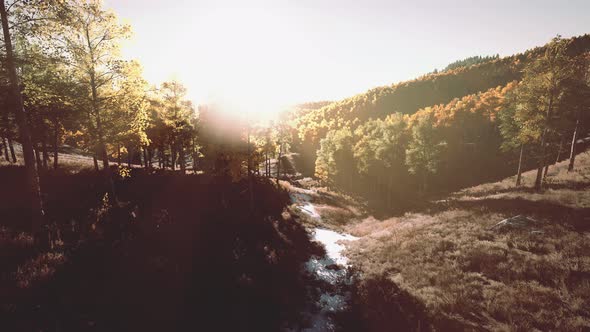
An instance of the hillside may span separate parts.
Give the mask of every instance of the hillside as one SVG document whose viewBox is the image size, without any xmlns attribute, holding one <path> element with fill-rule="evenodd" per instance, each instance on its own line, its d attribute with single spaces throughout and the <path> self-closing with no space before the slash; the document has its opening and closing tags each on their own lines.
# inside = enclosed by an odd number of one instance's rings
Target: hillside
<svg viewBox="0 0 590 332">
<path fill-rule="evenodd" d="M 524 187 L 513 187 L 514 176 L 499 182 L 483 184 L 451 194 L 447 199 L 433 202 L 428 209 L 383 220 L 364 216 L 342 228 L 361 239 L 347 243 L 347 254 L 362 274 L 361 285 L 374 285 L 376 281 L 385 297 L 374 303 L 362 297 L 360 303 L 370 307 L 366 313 L 377 326 L 387 326 L 400 317 L 395 308 L 409 298 L 421 305 L 435 330 L 491 330 L 495 331 L 540 330 L 580 331 L 590 328 L 590 288 L 588 282 L 590 267 L 590 153 L 586 152 L 578 156 L 579 163 L 575 171 L 567 173 L 567 162 L 560 162 L 548 172 L 548 188 L 542 192 L 534 192 L 530 188 L 535 176 L 533 171 L 524 173 Z M 503 223 L 499 222 L 516 216 L 521 216 Z M 387 294 L 386 289 L 398 290 Z"/>
<path fill-rule="evenodd" d="M 499 87 L 503 87 L 513 81 L 520 81 L 525 67 L 543 55 L 547 46 L 542 46 L 527 51 L 523 53 L 496 59 L 466 67 L 462 66 L 446 71 L 428 74 L 413 80 L 375 88 L 343 100 L 334 102 L 324 107 L 300 114 L 295 121 L 295 125 L 300 145 L 299 150 L 305 163 L 303 171 L 312 176 L 315 168 L 316 152 L 320 146 L 320 140 L 326 137 L 327 132 L 347 127 L 354 129 L 365 123 L 369 119 L 381 119 L 394 113 L 413 114 L 422 108 L 431 107 L 441 104 L 447 104 L 457 99 L 470 95 L 474 96 L 487 90 Z M 568 39 L 568 54 L 573 57 L 590 51 L 590 34 Z"/>
</svg>

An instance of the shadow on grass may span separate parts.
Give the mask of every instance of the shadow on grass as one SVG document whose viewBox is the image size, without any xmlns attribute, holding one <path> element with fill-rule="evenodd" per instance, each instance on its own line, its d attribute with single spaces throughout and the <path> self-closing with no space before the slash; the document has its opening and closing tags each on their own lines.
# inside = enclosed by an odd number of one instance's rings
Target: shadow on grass
<svg viewBox="0 0 590 332">
<path fill-rule="evenodd" d="M 337 320 L 341 326 L 343 331 L 429 331 L 433 330 L 425 305 L 407 292 L 399 288 L 394 282 L 382 275 L 364 276 L 352 286 L 352 301 L 350 310 L 338 316 Z"/>
</svg>

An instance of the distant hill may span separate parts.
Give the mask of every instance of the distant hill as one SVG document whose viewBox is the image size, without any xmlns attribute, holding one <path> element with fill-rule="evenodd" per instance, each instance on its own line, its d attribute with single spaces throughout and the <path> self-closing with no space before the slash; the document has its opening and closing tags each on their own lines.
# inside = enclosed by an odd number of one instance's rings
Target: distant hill
<svg viewBox="0 0 590 332">
<path fill-rule="evenodd" d="M 371 89 L 366 92 L 338 101 L 326 105 L 316 109 L 309 108 L 307 112 L 300 113 L 298 119 L 298 131 L 303 140 L 306 136 L 316 144 L 331 129 L 336 129 L 346 125 L 355 126 L 370 118 L 381 118 L 396 112 L 411 114 L 424 107 L 447 103 L 454 99 L 504 85 L 512 81 L 521 79 L 524 66 L 544 51 L 544 47 L 539 47 L 511 56 L 492 59 L 481 58 L 479 63 L 474 59 L 466 59 L 449 65 L 451 69 L 436 73 L 431 73 L 415 79 L 394 84 Z M 590 34 L 571 38 L 570 48 L 572 54 L 580 54 L 590 49 Z"/>
</svg>

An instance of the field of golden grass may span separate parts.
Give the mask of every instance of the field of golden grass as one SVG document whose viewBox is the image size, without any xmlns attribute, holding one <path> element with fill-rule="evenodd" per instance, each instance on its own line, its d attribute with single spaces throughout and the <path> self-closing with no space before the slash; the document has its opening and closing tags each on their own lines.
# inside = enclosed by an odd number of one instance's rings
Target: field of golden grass
<svg viewBox="0 0 590 332">
<path fill-rule="evenodd" d="M 495 183 L 484 184 L 452 194 L 445 200 L 432 203 L 436 207 L 427 213 L 408 213 L 402 216 L 381 220 L 371 217 L 347 225 L 345 230 L 361 239 L 348 243 L 347 255 L 359 270 L 362 279 L 385 278 L 423 304 L 433 328 L 437 330 L 524 331 L 542 330 L 579 331 L 590 329 L 590 193 L 590 153 L 586 152 L 577 156 L 575 172 L 567 173 L 567 160 L 552 166 L 548 174 L 546 190 L 535 192 L 529 188 L 534 182 L 535 171 L 524 173 L 524 187 L 514 188 L 514 177 Z M 523 228 L 493 228 L 499 221 L 521 214 L 532 220 Z"/>
</svg>

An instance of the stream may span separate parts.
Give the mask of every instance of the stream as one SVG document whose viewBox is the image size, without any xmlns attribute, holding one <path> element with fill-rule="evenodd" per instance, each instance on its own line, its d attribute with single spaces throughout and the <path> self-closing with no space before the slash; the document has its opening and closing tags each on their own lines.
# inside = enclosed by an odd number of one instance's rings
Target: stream
<svg viewBox="0 0 590 332">
<path fill-rule="evenodd" d="M 303 265 L 304 272 L 315 281 L 308 291 L 313 298 L 314 304 L 302 314 L 308 323 L 305 327 L 289 330 L 306 331 L 335 331 L 337 327 L 334 319 L 334 315 L 345 311 L 348 307 L 351 296 L 350 287 L 353 281 L 353 277 L 349 270 L 348 259 L 343 254 L 345 247 L 343 242 L 358 240 L 354 236 L 337 232 L 324 228 L 316 227 L 311 232 L 312 240 L 321 244 L 325 249 L 326 253 L 323 257 L 313 256 Z M 311 202 L 311 196 L 304 193 L 293 193 L 291 196 L 293 201 L 299 208 L 301 212 L 318 221 L 322 218 Z"/>
</svg>

